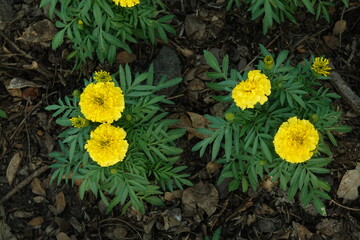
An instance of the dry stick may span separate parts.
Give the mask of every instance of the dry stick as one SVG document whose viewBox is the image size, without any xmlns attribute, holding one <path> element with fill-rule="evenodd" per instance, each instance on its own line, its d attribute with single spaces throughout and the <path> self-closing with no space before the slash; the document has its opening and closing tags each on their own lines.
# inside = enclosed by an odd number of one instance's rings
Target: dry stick
<svg viewBox="0 0 360 240">
<path fill-rule="evenodd" d="M 240 73 L 244 71 L 245 71 L 245 69 L 249 67 L 255 60 L 256 62 L 256 59 L 262 54 L 261 53 L 257 54 L 241 71 L 240 72 Z M 266 48 L 268 48 L 278 39 L 280 35 L 278 34 L 270 43 L 266 45 Z"/>
<path fill-rule="evenodd" d="M 0 200 L 0 204 L 3 203 L 9 199 L 16 193 L 22 189 L 26 186 L 36 177 L 37 177 L 49 169 L 49 167 L 48 165 L 44 165 L 36 170 L 34 172 L 21 182 L 9 192 L 2 198 Z"/>
<path fill-rule="evenodd" d="M 336 202 L 337 201 L 335 201 L 331 199 L 330 202 L 331 203 L 333 203 L 340 207 L 341 207 L 348 210 L 353 211 L 360 212 L 360 209 L 352 208 L 348 207 Z"/>
<path fill-rule="evenodd" d="M 0 30 L 0 34 L 9 44 L 13 46 L 16 50 L 27 58 L 30 59 L 34 59 L 31 56 L 22 50 L 10 39 L 3 33 L 4 32 Z"/>
<path fill-rule="evenodd" d="M 37 108 L 38 107 L 39 107 L 42 102 L 43 101 L 39 101 L 31 111 L 30 111 L 27 115 L 25 111 L 25 115 L 23 119 L 17 127 L 13 133 L 10 138 L 10 140 L 13 139 L 13 138 L 22 125 L 24 124 L 27 119 Z"/>
<path fill-rule="evenodd" d="M 347 102 L 353 109 L 355 111 L 359 113 L 360 113 L 360 97 L 354 92 L 352 90 L 336 71 L 332 71 L 330 75 L 330 81 L 332 84 L 337 90 L 344 98 Z M 333 70 L 334 68 L 334 67 L 331 63 L 330 66 Z"/>
</svg>

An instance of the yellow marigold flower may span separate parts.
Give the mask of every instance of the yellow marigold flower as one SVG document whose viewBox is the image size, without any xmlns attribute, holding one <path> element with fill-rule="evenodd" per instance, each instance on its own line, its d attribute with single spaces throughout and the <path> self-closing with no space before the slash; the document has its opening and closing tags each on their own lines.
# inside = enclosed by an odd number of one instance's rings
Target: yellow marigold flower
<svg viewBox="0 0 360 240">
<path fill-rule="evenodd" d="M 92 83 L 88 85 L 80 96 L 80 100 L 79 104 L 82 112 L 86 118 L 92 121 L 104 123 L 104 122 L 111 123 L 119 119 L 120 118 L 125 107 L 125 103 L 123 94 L 121 88 L 115 86 L 113 82 L 100 82 L 96 83 Z"/>
<path fill-rule="evenodd" d="M 106 167 L 113 165 L 124 160 L 128 147 L 128 143 L 125 139 L 126 133 L 123 128 L 113 126 L 109 124 L 102 124 L 91 132 L 90 137 L 85 146 L 91 158 L 101 166 Z"/>
<path fill-rule="evenodd" d="M 79 116 L 75 118 L 71 118 L 70 120 L 72 124 L 72 126 L 77 127 L 75 128 L 80 128 L 85 126 L 88 125 L 88 120 Z"/>
<path fill-rule="evenodd" d="M 267 70 L 271 70 L 273 68 L 274 64 L 274 60 L 272 56 L 268 55 L 264 57 L 264 68 Z"/>
<path fill-rule="evenodd" d="M 110 73 L 102 70 L 98 71 L 97 70 L 94 74 L 94 75 L 93 79 L 97 81 L 98 82 L 110 82 L 112 81 L 112 77 L 111 77 Z"/>
<path fill-rule="evenodd" d="M 113 1 L 116 5 L 120 5 L 122 7 L 132 7 L 140 3 L 140 0 L 113 0 Z"/>
<path fill-rule="evenodd" d="M 239 83 L 232 91 L 232 96 L 237 106 L 243 110 L 247 108 L 254 108 L 256 103 L 264 104 L 268 100 L 267 96 L 271 94 L 271 85 L 270 81 L 267 76 L 261 73 L 260 70 L 253 70 L 248 73 L 248 79 Z"/>
<path fill-rule="evenodd" d="M 294 163 L 299 163 L 304 162 L 310 159 L 316 150 L 319 140 L 319 135 L 317 131 L 313 125 L 307 120 L 301 120 L 296 117 L 291 117 L 279 127 L 278 131 L 275 136 L 273 141 L 275 148 L 276 153 L 283 159 L 289 162 Z"/>
<path fill-rule="evenodd" d="M 329 75 L 327 74 L 330 74 L 331 67 L 329 65 L 329 60 L 323 57 L 316 57 L 314 63 L 312 65 L 311 69 L 312 69 L 318 74 L 325 76 L 325 77 Z"/>
</svg>

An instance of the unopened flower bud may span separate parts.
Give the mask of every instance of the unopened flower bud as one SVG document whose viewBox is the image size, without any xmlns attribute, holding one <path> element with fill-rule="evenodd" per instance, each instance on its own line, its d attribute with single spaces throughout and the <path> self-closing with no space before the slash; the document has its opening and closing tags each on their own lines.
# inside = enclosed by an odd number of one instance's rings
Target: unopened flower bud
<svg viewBox="0 0 360 240">
<path fill-rule="evenodd" d="M 319 116 L 316 114 L 312 114 L 310 117 L 311 121 L 313 122 L 317 122 L 319 120 Z"/>
<path fill-rule="evenodd" d="M 226 115 L 224 116 L 227 121 L 230 122 L 234 120 L 235 116 L 232 112 L 228 112 L 224 114 Z"/>
<path fill-rule="evenodd" d="M 274 66 L 274 60 L 272 56 L 268 55 L 264 57 L 264 68 L 267 70 L 271 70 Z"/>
<path fill-rule="evenodd" d="M 84 28 L 84 24 L 82 20 L 78 20 L 77 24 L 78 22 L 78 28 L 79 30 L 83 30 Z"/>
<path fill-rule="evenodd" d="M 80 99 L 80 96 L 81 94 L 79 90 L 74 90 L 72 94 L 73 96 L 74 97 L 78 99 Z"/>
</svg>

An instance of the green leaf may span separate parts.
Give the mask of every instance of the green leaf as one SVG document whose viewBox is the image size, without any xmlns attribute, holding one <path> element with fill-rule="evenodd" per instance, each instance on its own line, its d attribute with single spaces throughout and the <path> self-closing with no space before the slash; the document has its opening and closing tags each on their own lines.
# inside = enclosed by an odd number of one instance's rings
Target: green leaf
<svg viewBox="0 0 360 240">
<path fill-rule="evenodd" d="M 278 56 L 276 60 L 275 68 L 276 66 L 276 68 L 280 67 L 280 66 L 286 59 L 288 55 L 288 51 L 286 50 L 282 51 L 281 51 Z"/>
<path fill-rule="evenodd" d="M 103 22 L 102 13 L 99 6 L 95 1 L 92 7 L 93 9 L 93 13 L 95 20 L 96 24 L 100 27 L 102 26 Z"/>
<path fill-rule="evenodd" d="M 327 215 L 325 206 L 324 204 L 317 196 L 313 196 L 313 201 L 315 209 L 323 216 L 326 216 Z"/>
<path fill-rule="evenodd" d="M 52 49 L 56 49 L 57 48 L 63 43 L 65 31 L 66 31 L 66 28 L 63 29 L 57 32 L 53 38 L 52 43 Z"/>
<path fill-rule="evenodd" d="M 218 154 L 220 147 L 220 145 L 224 136 L 224 131 L 220 131 L 219 133 L 218 131 L 217 138 L 216 136 L 215 140 L 213 144 L 212 151 L 212 161 L 214 161 Z"/>
<path fill-rule="evenodd" d="M 8 116 L 6 112 L 4 110 L 0 109 L 0 118 L 8 118 Z"/>
<path fill-rule="evenodd" d="M 273 157 L 272 159 L 272 155 L 268 147 L 268 146 L 265 141 L 261 138 L 259 138 L 262 150 L 266 158 L 270 161 L 272 161 Z"/>
<path fill-rule="evenodd" d="M 221 68 L 220 70 L 220 66 L 217 60 L 213 54 L 206 50 L 204 50 L 204 56 L 207 63 L 211 68 L 220 73 L 222 73 Z"/>
<path fill-rule="evenodd" d="M 307 9 L 310 13 L 315 14 L 315 13 L 312 3 L 308 0 L 302 0 L 303 3 Z"/>
<path fill-rule="evenodd" d="M 144 198 L 145 201 L 155 206 L 165 206 L 165 203 L 159 198 L 154 196 L 151 196 Z"/>
</svg>

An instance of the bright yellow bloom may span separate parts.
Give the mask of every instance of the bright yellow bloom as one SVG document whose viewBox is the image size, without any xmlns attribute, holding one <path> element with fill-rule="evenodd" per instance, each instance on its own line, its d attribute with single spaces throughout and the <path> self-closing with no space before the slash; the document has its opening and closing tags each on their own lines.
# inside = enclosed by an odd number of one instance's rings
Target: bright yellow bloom
<svg viewBox="0 0 360 240">
<path fill-rule="evenodd" d="M 71 118 L 70 120 L 72 124 L 72 126 L 77 127 L 75 128 L 80 128 L 85 126 L 88 125 L 88 120 L 79 116 L 75 118 Z"/>
<path fill-rule="evenodd" d="M 260 70 L 253 70 L 248 73 L 248 79 L 239 83 L 232 91 L 232 96 L 237 106 L 243 110 L 247 108 L 254 108 L 256 103 L 264 104 L 268 100 L 267 96 L 271 94 L 271 85 L 270 81 L 267 76 L 261 73 Z"/>
<path fill-rule="evenodd" d="M 113 0 L 113 1 L 116 5 L 120 5 L 122 7 L 132 7 L 140 3 L 140 0 Z"/>
<path fill-rule="evenodd" d="M 313 125 L 307 120 L 301 120 L 296 117 L 292 117 L 286 122 L 282 123 L 277 132 L 275 136 L 273 141 L 275 148 L 276 153 L 283 159 L 289 162 L 294 163 L 299 163 L 304 162 L 310 159 L 316 150 L 319 140 L 319 135 L 317 131 Z"/>
<path fill-rule="evenodd" d="M 124 160 L 128 147 L 128 143 L 125 139 L 126 133 L 123 128 L 113 126 L 109 124 L 102 124 L 95 129 L 95 130 L 91 132 L 90 137 L 85 146 L 91 158 L 101 166 L 106 167 L 113 165 Z"/>
<path fill-rule="evenodd" d="M 325 76 L 325 77 L 329 75 L 327 74 L 330 74 L 331 67 L 329 65 L 329 60 L 323 57 L 316 57 L 314 63 L 312 65 L 311 69 L 312 69 L 318 74 Z"/>
<path fill-rule="evenodd" d="M 110 74 L 111 73 L 101 70 L 96 72 L 95 71 L 93 79 L 97 81 L 98 82 L 111 82 L 112 80 L 112 78 Z"/>
<path fill-rule="evenodd" d="M 80 100 L 79 104 L 82 112 L 86 118 L 90 120 L 95 122 L 108 123 L 112 123 L 120 118 L 125 107 L 125 103 L 123 94 L 121 88 L 115 86 L 113 82 L 99 82 L 97 83 L 92 83 L 88 85 L 80 96 Z"/>
<path fill-rule="evenodd" d="M 268 55 L 264 57 L 264 68 L 267 70 L 271 70 L 273 68 L 274 64 L 274 60 L 272 56 Z"/>
</svg>

